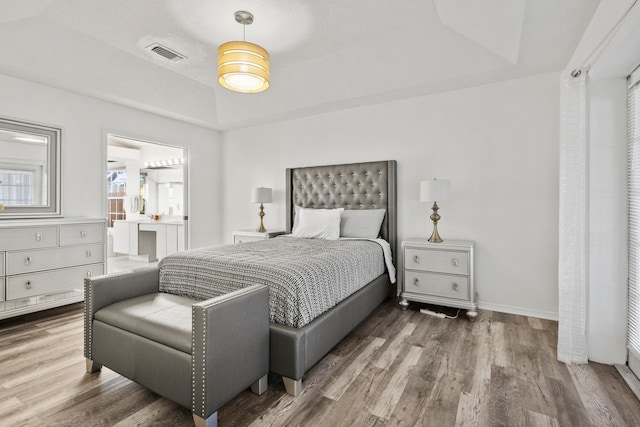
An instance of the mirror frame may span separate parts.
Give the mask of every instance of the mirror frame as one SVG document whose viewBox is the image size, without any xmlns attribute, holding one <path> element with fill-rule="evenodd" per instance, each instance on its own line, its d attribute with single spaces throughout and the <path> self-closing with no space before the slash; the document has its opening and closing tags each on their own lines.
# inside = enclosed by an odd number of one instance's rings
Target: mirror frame
<svg viewBox="0 0 640 427">
<path fill-rule="evenodd" d="M 0 129 L 25 133 L 29 133 L 47 136 L 49 140 L 47 158 L 48 165 L 47 198 L 47 205 L 29 206 L 4 206 L 4 210 L 0 210 L 0 220 L 4 219 L 27 218 L 50 218 L 62 216 L 61 191 L 61 143 L 62 129 L 50 126 L 0 117 Z"/>
</svg>

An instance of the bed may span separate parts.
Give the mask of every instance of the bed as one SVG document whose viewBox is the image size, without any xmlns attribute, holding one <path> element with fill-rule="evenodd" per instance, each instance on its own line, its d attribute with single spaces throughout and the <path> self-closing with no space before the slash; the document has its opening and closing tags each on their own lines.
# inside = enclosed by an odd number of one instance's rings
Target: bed
<svg viewBox="0 0 640 427">
<path fill-rule="evenodd" d="M 284 236 L 264 241 L 199 249 L 171 255 L 160 262 L 160 291 L 202 300 L 215 297 L 245 286 L 263 283 L 269 284 L 270 318 L 270 372 L 282 376 L 287 393 L 296 396 L 302 391 L 302 379 L 306 372 L 324 356 L 387 297 L 394 294 L 392 260 L 396 252 L 396 161 L 378 161 L 362 163 L 293 168 L 286 170 L 286 233 L 292 233 L 296 216 L 300 219 L 319 214 L 337 214 L 340 222 L 340 209 L 346 210 L 351 222 L 379 211 L 384 216 L 378 233 L 384 241 L 306 239 Z M 278 287 L 292 275 L 291 284 L 306 280 L 304 272 L 309 272 L 310 288 Z M 380 245 L 386 249 L 386 264 L 368 257 L 369 252 L 380 253 Z M 335 267 L 323 268 L 334 261 Z M 285 309 L 280 309 L 284 305 L 296 306 Z M 315 293 L 318 288 L 326 293 Z M 309 299 L 313 304 L 304 304 Z"/>
</svg>

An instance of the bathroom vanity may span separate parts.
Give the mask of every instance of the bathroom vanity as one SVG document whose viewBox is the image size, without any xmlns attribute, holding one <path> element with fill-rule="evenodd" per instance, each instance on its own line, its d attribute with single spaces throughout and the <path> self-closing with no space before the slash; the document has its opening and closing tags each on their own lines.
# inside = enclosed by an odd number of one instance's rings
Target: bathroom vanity
<svg viewBox="0 0 640 427">
<path fill-rule="evenodd" d="M 122 220 L 114 221 L 113 234 L 113 251 L 122 254 L 127 254 L 132 259 L 152 262 L 163 258 L 168 255 L 185 249 L 184 232 L 184 222 L 180 220 L 163 220 L 140 219 L 136 220 Z"/>
</svg>

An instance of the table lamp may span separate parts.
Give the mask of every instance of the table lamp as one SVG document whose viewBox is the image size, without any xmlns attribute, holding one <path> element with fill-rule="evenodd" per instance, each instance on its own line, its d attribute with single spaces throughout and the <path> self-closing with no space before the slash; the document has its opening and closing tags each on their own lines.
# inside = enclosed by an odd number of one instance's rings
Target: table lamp
<svg viewBox="0 0 640 427">
<path fill-rule="evenodd" d="M 273 197 L 273 192 L 272 188 L 259 187 L 252 190 L 252 203 L 260 203 L 260 210 L 259 214 L 260 218 L 260 226 L 257 232 L 266 232 L 263 223 L 263 217 L 265 216 L 263 203 L 272 203 Z"/>
<path fill-rule="evenodd" d="M 451 195 L 451 186 L 449 180 L 441 179 L 436 179 L 420 182 L 420 201 L 425 202 L 433 201 L 434 202 L 432 207 L 433 213 L 430 218 L 433 222 L 434 226 L 432 234 L 428 239 L 429 242 L 438 243 L 444 242 L 438 233 L 437 224 L 441 218 L 438 212 L 438 208 L 437 201 L 446 201 L 450 199 Z"/>
</svg>

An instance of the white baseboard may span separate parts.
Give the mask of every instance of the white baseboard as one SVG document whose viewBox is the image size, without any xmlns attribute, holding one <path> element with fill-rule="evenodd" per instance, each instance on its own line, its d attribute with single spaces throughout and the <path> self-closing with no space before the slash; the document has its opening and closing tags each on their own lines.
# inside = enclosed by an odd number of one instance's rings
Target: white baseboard
<svg viewBox="0 0 640 427">
<path fill-rule="evenodd" d="M 638 399 L 640 400 L 640 381 L 635 375 L 629 368 L 629 366 L 616 364 L 615 367 Z"/>
<path fill-rule="evenodd" d="M 542 311 L 538 310 L 534 310 L 527 308 L 510 306 L 498 304 L 489 303 L 485 303 L 479 302 L 479 308 L 481 309 L 494 311 L 504 313 L 527 316 L 556 321 L 558 321 L 558 313 L 554 312 Z"/>
</svg>

